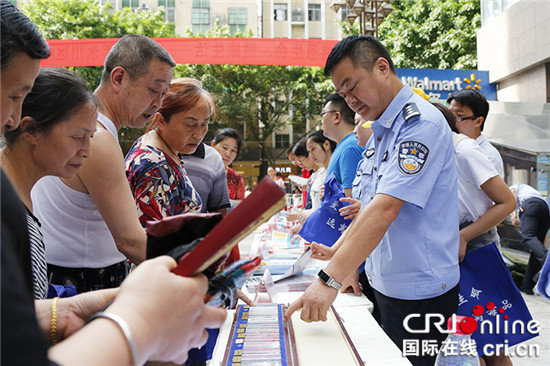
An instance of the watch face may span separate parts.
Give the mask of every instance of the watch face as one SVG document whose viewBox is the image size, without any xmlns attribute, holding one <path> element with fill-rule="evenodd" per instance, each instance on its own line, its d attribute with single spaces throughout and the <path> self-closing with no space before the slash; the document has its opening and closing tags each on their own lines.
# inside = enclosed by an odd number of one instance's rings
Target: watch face
<svg viewBox="0 0 550 366">
<path fill-rule="evenodd" d="M 318 275 L 321 279 L 322 280 L 326 283 L 329 279 L 330 278 L 328 274 L 321 269 L 318 274 Z"/>
<path fill-rule="evenodd" d="M 322 269 L 321 269 L 318 274 L 319 277 L 325 284 L 338 290 L 339 289 L 341 288 L 341 283 L 340 283 L 336 281 Z"/>
</svg>

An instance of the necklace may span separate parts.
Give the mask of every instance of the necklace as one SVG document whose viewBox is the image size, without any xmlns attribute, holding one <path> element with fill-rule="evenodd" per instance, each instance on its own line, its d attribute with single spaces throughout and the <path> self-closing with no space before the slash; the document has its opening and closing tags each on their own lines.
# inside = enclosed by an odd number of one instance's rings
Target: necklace
<svg viewBox="0 0 550 366">
<path fill-rule="evenodd" d="M 174 151 L 167 143 L 157 130 L 155 129 L 154 131 L 159 138 L 172 154 L 173 155 L 172 157 L 175 161 L 179 161 L 180 165 L 182 162 L 180 155 L 175 152 Z M 175 160 L 174 158 L 175 156 Z"/>
</svg>

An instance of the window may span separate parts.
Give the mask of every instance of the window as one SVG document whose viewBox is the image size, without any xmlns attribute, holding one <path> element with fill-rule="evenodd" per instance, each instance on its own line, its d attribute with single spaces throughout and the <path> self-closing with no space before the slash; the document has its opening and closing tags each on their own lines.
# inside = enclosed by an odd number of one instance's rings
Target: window
<svg viewBox="0 0 550 366">
<path fill-rule="evenodd" d="M 161 6 L 165 8 L 164 10 L 165 12 L 165 21 L 173 23 L 175 22 L 175 0 L 158 0 L 158 6 L 161 7 Z"/>
<path fill-rule="evenodd" d="M 320 21 L 321 19 L 321 4 L 308 4 L 308 20 L 311 21 Z"/>
<path fill-rule="evenodd" d="M 128 7 L 135 8 L 139 8 L 139 0 L 122 0 L 122 7 L 124 8 Z"/>
<path fill-rule="evenodd" d="M 293 8 L 291 14 L 292 18 L 291 18 L 293 22 L 304 22 L 304 13 L 302 8 Z"/>
<path fill-rule="evenodd" d="M 175 23 L 175 8 L 167 8 L 165 14 L 165 21 L 173 23 Z"/>
<path fill-rule="evenodd" d="M 341 7 L 341 20 L 344 21 L 345 21 L 347 16 L 352 13 L 352 9 L 345 5 Z"/>
<path fill-rule="evenodd" d="M 175 8 L 175 0 L 158 0 L 158 5 L 159 7 L 162 6 L 166 8 Z"/>
<path fill-rule="evenodd" d="M 208 9 L 201 9 L 193 8 L 192 11 L 192 24 L 210 24 L 210 10 Z"/>
<path fill-rule="evenodd" d="M 193 8 L 210 8 L 210 0 L 193 0 Z"/>
<path fill-rule="evenodd" d="M 287 134 L 276 134 L 275 137 L 275 148 L 288 148 L 290 145 L 290 136 Z"/>
<path fill-rule="evenodd" d="M 230 33 L 233 34 L 237 33 L 237 31 L 245 32 L 247 23 L 247 8 L 228 8 L 228 22 L 230 29 Z"/>
<path fill-rule="evenodd" d="M 287 4 L 276 3 L 272 6 L 274 6 L 274 20 L 279 21 L 286 21 L 287 19 Z"/>
<path fill-rule="evenodd" d="M 199 33 L 203 33 L 210 29 L 210 9 L 206 8 L 192 8 L 192 29 L 195 34 Z"/>
</svg>

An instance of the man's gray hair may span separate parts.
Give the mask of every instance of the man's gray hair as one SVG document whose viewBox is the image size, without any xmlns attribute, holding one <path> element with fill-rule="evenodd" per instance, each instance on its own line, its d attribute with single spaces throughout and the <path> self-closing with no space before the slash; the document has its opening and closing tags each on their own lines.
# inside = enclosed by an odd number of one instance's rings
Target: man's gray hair
<svg viewBox="0 0 550 366">
<path fill-rule="evenodd" d="M 108 80 L 113 69 L 118 66 L 123 67 L 129 75 L 131 80 L 135 80 L 148 72 L 151 61 L 156 59 L 175 68 L 176 63 L 168 52 L 159 44 L 155 41 L 145 36 L 130 34 L 122 37 L 110 50 L 105 60 L 101 81 L 102 83 Z"/>
</svg>

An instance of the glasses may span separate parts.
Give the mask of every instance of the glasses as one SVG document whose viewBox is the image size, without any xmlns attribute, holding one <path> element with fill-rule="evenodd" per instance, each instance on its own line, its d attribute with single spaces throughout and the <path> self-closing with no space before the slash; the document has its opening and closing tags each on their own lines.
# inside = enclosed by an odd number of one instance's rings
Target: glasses
<svg viewBox="0 0 550 366">
<path fill-rule="evenodd" d="M 326 115 L 327 113 L 336 112 L 340 112 L 337 110 L 328 110 L 330 111 L 325 111 L 320 113 L 321 118 L 325 117 L 323 116 Z"/>
<path fill-rule="evenodd" d="M 458 122 L 461 122 L 467 120 L 472 120 L 478 118 L 477 116 L 469 116 L 467 117 L 459 116 L 457 114 L 456 118 Z"/>
<path fill-rule="evenodd" d="M 296 164 L 301 164 L 304 159 L 308 157 L 306 156 L 302 156 L 302 158 L 298 159 L 295 160 Z"/>
</svg>

